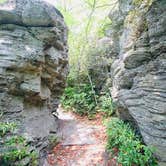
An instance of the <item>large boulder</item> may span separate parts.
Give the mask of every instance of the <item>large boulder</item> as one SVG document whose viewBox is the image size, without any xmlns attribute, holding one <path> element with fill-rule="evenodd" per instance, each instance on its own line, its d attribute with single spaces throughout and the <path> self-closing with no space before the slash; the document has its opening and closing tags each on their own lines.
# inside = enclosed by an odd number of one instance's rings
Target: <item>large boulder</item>
<svg viewBox="0 0 166 166">
<path fill-rule="evenodd" d="M 156 155 L 163 165 L 166 165 L 166 4 L 165 0 L 143 1 L 128 0 L 124 1 L 119 1 L 116 8 L 110 12 L 110 17 L 112 20 L 112 24 L 111 35 L 114 42 L 113 47 L 118 54 L 117 58 L 112 65 L 112 77 L 113 81 L 112 94 L 114 101 L 117 103 L 119 116 L 123 119 L 132 121 L 139 130 L 146 144 L 156 147 Z"/>
<path fill-rule="evenodd" d="M 68 63 L 67 54 L 68 50 L 67 43 L 67 28 L 64 22 L 63 17 L 59 11 L 49 4 L 40 0 L 7 0 L 6 2 L 0 4 L 0 114 L 3 114 L 1 121 L 15 121 L 18 125 L 18 133 L 24 136 L 33 147 L 38 149 L 39 153 L 43 154 L 44 148 L 48 146 L 49 142 L 48 140 L 49 136 L 56 135 L 57 126 L 57 122 L 52 113 L 56 111 L 58 105 L 58 101 L 65 87 L 65 82 L 68 71 Z"/>
</svg>

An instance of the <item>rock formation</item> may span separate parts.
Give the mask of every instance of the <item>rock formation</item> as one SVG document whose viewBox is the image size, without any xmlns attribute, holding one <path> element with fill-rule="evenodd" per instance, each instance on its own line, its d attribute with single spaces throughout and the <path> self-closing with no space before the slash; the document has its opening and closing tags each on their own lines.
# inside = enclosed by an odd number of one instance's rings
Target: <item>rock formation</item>
<svg viewBox="0 0 166 166">
<path fill-rule="evenodd" d="M 119 0 L 117 6 L 111 11 L 109 16 L 112 20 L 111 37 L 114 42 L 112 46 L 117 53 L 117 57 L 112 66 L 112 76 L 113 82 L 112 95 L 118 106 L 118 112 L 121 118 L 132 121 L 139 129 L 145 143 L 156 147 L 156 155 L 160 161 L 160 165 L 166 165 L 166 0 L 149 0 L 145 1 L 139 0 L 127 0 L 125 1 Z"/>
<path fill-rule="evenodd" d="M 52 6 L 41 0 L 7 0 L 6 2 L 0 5 L 0 111 L 3 115 L 1 121 L 13 121 L 17 123 L 19 127 L 17 132 L 27 138 L 31 145 L 36 148 L 43 154 L 43 150 L 48 144 L 48 137 L 51 135 L 55 135 L 57 127 L 57 121 L 51 113 L 55 111 L 58 105 L 58 100 L 64 89 L 66 77 L 68 73 L 68 65 L 67 54 L 68 50 L 67 45 L 67 29 L 62 16 L 59 11 Z"/>
</svg>

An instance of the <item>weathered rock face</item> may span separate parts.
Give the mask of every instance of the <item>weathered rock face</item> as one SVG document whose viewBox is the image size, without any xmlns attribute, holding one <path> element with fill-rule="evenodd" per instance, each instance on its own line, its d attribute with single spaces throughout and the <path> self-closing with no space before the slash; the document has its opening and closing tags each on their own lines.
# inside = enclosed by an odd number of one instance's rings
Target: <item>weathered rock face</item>
<svg viewBox="0 0 166 166">
<path fill-rule="evenodd" d="M 137 1 L 127 0 L 125 1 L 119 1 L 119 5 L 115 10 L 110 13 L 110 17 L 113 21 L 111 35 L 114 42 L 113 46 L 118 55 L 116 60 L 112 66 L 112 76 L 113 82 L 112 95 L 119 108 L 119 115 L 124 119 L 133 121 L 138 127 L 146 144 L 155 146 L 157 148 L 156 155 L 164 165 L 166 161 L 166 4 L 165 0 L 147 1 Z"/>
<path fill-rule="evenodd" d="M 106 37 L 103 38 L 97 41 L 96 48 L 93 49 L 93 51 L 89 52 L 89 56 L 87 64 L 87 68 L 92 81 L 95 86 L 95 89 L 97 93 L 104 91 L 108 91 L 107 88 L 107 83 L 109 86 L 110 82 L 109 80 L 110 73 L 110 69 L 113 57 L 112 55 L 110 58 L 110 49 L 111 51 L 110 44 L 110 38 Z"/>
<path fill-rule="evenodd" d="M 3 121 L 16 121 L 20 127 L 18 133 L 23 135 L 36 147 L 41 150 L 48 145 L 48 136 L 56 134 L 57 124 L 56 119 L 52 116 L 51 112 L 55 112 L 58 105 L 58 100 L 64 89 L 66 77 L 68 73 L 68 65 L 67 54 L 68 50 L 67 45 L 67 29 L 62 16 L 58 10 L 46 3 L 40 0 L 9 0 L 5 3 L 0 5 L 0 110 L 3 115 Z"/>
</svg>

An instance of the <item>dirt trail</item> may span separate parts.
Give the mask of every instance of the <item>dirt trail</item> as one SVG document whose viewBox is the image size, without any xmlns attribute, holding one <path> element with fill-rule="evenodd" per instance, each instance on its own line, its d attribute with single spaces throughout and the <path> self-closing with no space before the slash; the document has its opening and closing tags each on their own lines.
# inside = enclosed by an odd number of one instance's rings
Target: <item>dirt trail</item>
<svg viewBox="0 0 166 166">
<path fill-rule="evenodd" d="M 52 153 L 48 157 L 49 164 L 52 166 L 111 166 L 108 161 L 108 156 L 106 152 L 105 153 L 106 135 L 106 129 L 104 125 L 102 125 L 101 120 L 100 118 L 96 120 L 91 120 L 91 121 L 84 118 L 81 118 L 69 112 L 65 112 L 61 107 L 58 111 L 59 115 L 59 126 L 58 137 L 60 137 L 61 142 L 55 147 L 54 148 Z"/>
</svg>

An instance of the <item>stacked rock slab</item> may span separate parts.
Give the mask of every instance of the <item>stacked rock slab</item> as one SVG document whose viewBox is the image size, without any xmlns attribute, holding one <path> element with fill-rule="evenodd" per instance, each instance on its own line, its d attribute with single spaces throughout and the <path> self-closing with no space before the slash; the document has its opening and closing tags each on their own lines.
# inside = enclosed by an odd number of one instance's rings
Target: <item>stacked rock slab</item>
<svg viewBox="0 0 166 166">
<path fill-rule="evenodd" d="M 62 93 L 65 86 L 65 82 L 68 71 L 68 65 L 67 54 L 68 50 L 67 45 L 67 29 L 62 16 L 59 11 L 52 6 L 41 0 L 7 0 L 6 2 L 0 5 L 0 111 L 3 115 L 2 121 L 13 121 L 17 123 L 19 127 L 18 132 L 25 137 L 36 148 L 40 151 L 44 149 L 48 144 L 48 137 L 51 135 L 55 135 L 57 128 L 57 121 L 51 113 L 55 111 L 58 105 L 58 100 Z"/>
<path fill-rule="evenodd" d="M 166 0 L 159 0 L 139 1 L 129 0 L 123 1 L 119 0 L 116 8 L 110 12 L 110 17 L 112 21 L 112 33 L 111 35 L 114 42 L 113 46 L 118 54 L 116 61 L 112 64 L 112 76 L 113 82 L 112 95 L 118 106 L 118 112 L 121 118 L 125 120 L 131 120 L 139 129 L 146 144 L 156 147 L 156 154 L 161 164 L 166 165 Z"/>
</svg>

